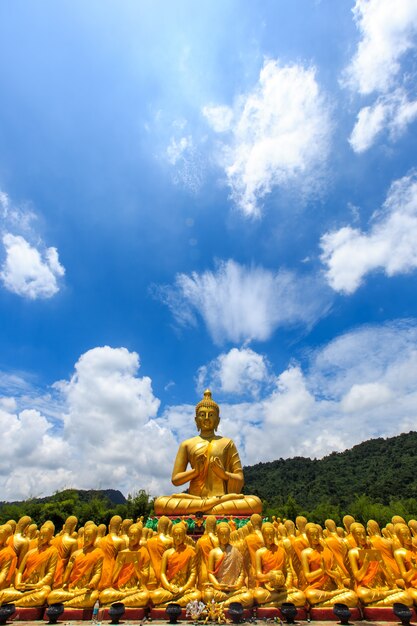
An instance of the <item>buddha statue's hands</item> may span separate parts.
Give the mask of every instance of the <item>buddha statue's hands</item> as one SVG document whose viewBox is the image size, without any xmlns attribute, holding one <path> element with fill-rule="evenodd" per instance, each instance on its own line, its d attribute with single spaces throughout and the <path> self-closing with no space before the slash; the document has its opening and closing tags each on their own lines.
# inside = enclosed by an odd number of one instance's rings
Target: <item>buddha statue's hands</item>
<svg viewBox="0 0 417 626">
<path fill-rule="evenodd" d="M 229 477 L 228 476 L 224 468 L 224 466 L 221 460 L 217 457 L 212 457 L 210 460 L 210 466 L 214 473 L 221 479 L 227 481 Z"/>
</svg>

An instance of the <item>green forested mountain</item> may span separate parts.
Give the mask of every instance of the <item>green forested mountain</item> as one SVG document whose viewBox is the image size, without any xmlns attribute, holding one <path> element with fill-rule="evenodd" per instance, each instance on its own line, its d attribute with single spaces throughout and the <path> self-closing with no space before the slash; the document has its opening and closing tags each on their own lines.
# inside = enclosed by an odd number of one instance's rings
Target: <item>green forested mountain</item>
<svg viewBox="0 0 417 626">
<path fill-rule="evenodd" d="M 245 493 L 257 494 L 264 502 L 265 510 L 290 517 L 303 512 L 318 521 L 328 516 L 339 517 L 347 512 L 369 518 L 375 517 L 381 521 L 389 518 L 392 510 L 396 507 L 395 513 L 411 517 L 417 517 L 417 431 L 390 438 L 380 438 L 367 441 L 341 453 L 333 453 L 319 460 L 300 457 L 258 464 L 244 468 L 245 476 Z"/>
</svg>

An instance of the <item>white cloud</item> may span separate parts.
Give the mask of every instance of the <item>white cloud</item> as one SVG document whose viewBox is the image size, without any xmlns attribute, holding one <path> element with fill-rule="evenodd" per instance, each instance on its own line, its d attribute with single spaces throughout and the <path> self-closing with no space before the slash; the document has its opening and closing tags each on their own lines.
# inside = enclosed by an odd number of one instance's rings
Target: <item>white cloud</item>
<svg viewBox="0 0 417 626">
<path fill-rule="evenodd" d="M 250 395 L 257 397 L 264 386 L 269 381 L 270 377 L 268 370 L 268 364 L 265 357 L 248 348 L 233 348 L 227 353 L 221 354 L 208 365 L 201 368 L 198 373 L 198 388 L 200 392 L 206 387 L 212 387 L 219 388 L 221 392 L 227 394 Z"/>
<path fill-rule="evenodd" d="M 365 233 L 358 229 L 347 226 L 335 231 L 326 233 L 321 239 L 322 254 L 321 260 L 327 266 L 326 273 L 327 281 L 334 290 L 348 294 L 353 293 L 360 285 L 365 275 L 377 269 L 383 269 L 388 276 L 409 272 L 417 267 L 417 172 L 412 173 L 394 182 L 391 186 L 381 211 L 374 214 L 369 231 Z"/>
<path fill-rule="evenodd" d="M 355 126 L 349 139 L 350 144 L 355 152 L 360 153 L 365 151 L 372 145 L 379 134 L 383 131 L 387 131 L 393 141 L 402 134 L 410 123 L 417 117 L 417 100 L 413 101 L 409 101 L 408 97 L 403 89 L 399 88 L 393 92 L 385 96 L 380 96 L 374 104 L 362 108 L 359 112 Z"/>
<path fill-rule="evenodd" d="M 393 86 L 401 68 L 400 63 L 401 58 L 408 52 L 416 49 L 417 17 L 417 5 L 415 0 L 396 0 L 394 4 L 391 0 L 357 0 L 353 12 L 356 23 L 361 35 L 357 50 L 345 74 L 344 84 L 364 95 L 374 92 L 386 92 Z"/>
<path fill-rule="evenodd" d="M 153 394 L 150 378 L 138 376 L 139 356 L 123 348 L 99 347 L 88 351 L 79 358 L 72 377 L 55 385 L 64 407 L 58 420 L 52 421 L 30 406 L 31 397 L 26 396 L 27 406 L 19 411 L 24 399 L 5 395 L 0 401 L 0 424 L 4 443 L 0 463 L 0 487 L 4 500 L 45 495 L 66 487 L 91 488 L 119 488 L 126 494 L 143 487 L 155 495 L 176 492 L 169 480 L 178 442 L 195 434 L 194 405 L 198 398 L 193 398 L 193 403 L 167 407 L 158 418 L 159 401 Z M 220 403 L 222 420 L 219 431 L 236 440 L 244 465 L 298 455 L 322 456 L 336 450 L 343 450 L 371 437 L 391 436 L 417 427 L 417 320 L 406 320 L 379 326 L 363 327 L 341 336 L 312 354 L 307 366 L 291 365 L 273 380 L 273 388 L 263 387 L 253 401 Z M 248 378 L 257 381 L 265 376 L 264 357 L 252 351 L 248 355 L 241 349 L 242 362 L 256 364 Z M 233 377 L 227 379 L 233 392 L 240 393 L 239 383 Z M 213 396 L 217 401 L 224 390 L 213 388 Z M 237 372 L 234 359 L 236 354 L 232 353 L 232 373 Z"/>
<path fill-rule="evenodd" d="M 417 100 L 411 95 L 414 80 L 401 65 L 407 53 L 415 53 L 417 46 L 417 6 L 415 0 L 396 0 L 394 11 L 392 0 L 357 0 L 353 10 L 354 18 L 361 35 L 356 52 L 344 73 L 341 84 L 364 96 L 375 93 L 382 94 L 371 104 L 361 108 L 349 140 L 354 151 L 360 153 L 368 149 L 383 131 L 387 131 L 390 140 L 394 141 L 399 138 L 406 128 L 417 116 Z"/>
<path fill-rule="evenodd" d="M 2 238 L 6 253 L 6 258 L 1 268 L 0 277 L 6 289 L 21 296 L 32 299 L 53 297 L 59 290 L 58 279 L 64 275 L 65 271 L 63 267 L 59 262 L 57 249 L 53 247 L 40 251 L 31 245 L 25 238 L 7 233 Z"/>
<path fill-rule="evenodd" d="M 361 384 L 354 384 L 347 393 L 341 400 L 341 407 L 344 412 L 351 413 L 376 407 L 383 405 L 391 399 L 393 395 L 392 391 L 385 385 L 377 382 L 373 383 Z"/>
<path fill-rule="evenodd" d="M 203 107 L 202 112 L 215 132 L 221 133 L 230 130 L 233 118 L 233 111 L 230 107 L 226 106 L 218 105 L 208 105 Z"/>
<path fill-rule="evenodd" d="M 29 406 L 34 397 L 24 396 L 16 398 L 5 396 L 0 403 L 0 420 L 5 448 L 0 461 L 0 488 L 6 499 L 24 498 L 30 495 L 47 495 L 65 487 L 90 488 L 120 488 L 124 494 L 143 488 L 155 493 L 168 489 L 171 468 L 166 466 L 166 459 L 172 457 L 177 446 L 176 438 L 163 419 L 156 419 L 160 401 L 153 395 L 151 381 L 148 376 L 138 377 L 139 355 L 124 348 L 111 348 L 106 346 L 91 349 L 80 357 L 75 366 L 75 374 L 67 381 L 60 381 L 53 385 L 62 405 L 59 419 L 51 420 Z M 18 412 L 17 407 L 26 401 L 28 407 Z"/>
<path fill-rule="evenodd" d="M 192 149 L 193 145 L 192 136 L 182 136 L 178 141 L 172 136 L 171 141 L 166 151 L 168 161 L 174 166 L 184 154 L 186 151 Z"/>
<path fill-rule="evenodd" d="M 224 169 L 233 200 L 246 216 L 258 216 L 260 212 L 260 201 L 276 186 L 293 186 L 303 193 L 309 193 L 320 184 L 329 149 L 331 129 L 329 108 L 317 82 L 315 69 L 298 65 L 280 66 L 276 60 L 266 60 L 260 73 L 259 82 L 252 91 L 237 99 L 233 108 L 209 105 L 203 108 L 203 113 L 216 133 L 222 133 L 230 129 L 230 138 L 224 140 L 220 150 L 220 164 Z"/>
<path fill-rule="evenodd" d="M 227 340 L 239 343 L 255 339 L 263 341 L 269 338 L 278 326 L 297 324 L 312 324 L 329 309 L 329 296 L 324 285 L 312 276 L 300 277 L 289 271 L 273 272 L 261 267 L 245 267 L 231 260 L 218 263 L 215 271 L 177 275 L 174 286 L 162 287 L 157 288 L 157 294 L 170 307 L 179 325 L 195 325 L 197 321 L 196 314 L 201 315 L 213 340 L 217 343 Z"/>
</svg>

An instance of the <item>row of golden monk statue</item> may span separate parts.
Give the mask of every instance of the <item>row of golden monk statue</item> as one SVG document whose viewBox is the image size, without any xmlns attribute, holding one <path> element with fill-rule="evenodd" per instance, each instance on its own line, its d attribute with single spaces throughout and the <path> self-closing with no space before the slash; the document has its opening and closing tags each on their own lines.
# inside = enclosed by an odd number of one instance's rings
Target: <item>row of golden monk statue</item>
<svg viewBox="0 0 417 626">
<path fill-rule="evenodd" d="M 234 520 L 218 522 L 214 515 L 206 516 L 204 532 L 196 541 L 188 535 L 185 520 L 174 524 L 167 516 L 159 517 L 157 532 L 143 527 L 143 521 L 123 520 L 117 515 L 112 518 L 108 527 L 90 522 L 76 532 L 77 520 L 73 515 L 67 519 L 61 531 L 54 537 L 54 524 L 47 520 L 38 531 L 27 516 L 0 526 L 0 604 L 13 603 L 19 607 L 36 607 L 60 602 L 68 607 L 91 608 L 98 600 L 103 607 L 121 601 L 128 607 L 165 607 L 173 601 L 184 607 L 191 601 L 216 602 L 225 608 L 232 602 L 239 602 L 245 607 L 257 606 L 278 607 L 285 601 L 298 606 L 326 607 L 341 602 L 352 608 L 357 605 L 387 607 L 399 602 L 410 606 L 417 602 L 417 520 L 407 523 L 398 515 L 382 531 L 376 521 L 370 520 L 365 527 L 348 515 L 343 518 L 344 528 L 338 527 L 332 519 L 326 520 L 324 528 L 299 515 L 295 522 L 273 518 L 271 522 L 264 522 L 259 514 L 252 514 L 248 525 L 236 530 Z"/>
</svg>

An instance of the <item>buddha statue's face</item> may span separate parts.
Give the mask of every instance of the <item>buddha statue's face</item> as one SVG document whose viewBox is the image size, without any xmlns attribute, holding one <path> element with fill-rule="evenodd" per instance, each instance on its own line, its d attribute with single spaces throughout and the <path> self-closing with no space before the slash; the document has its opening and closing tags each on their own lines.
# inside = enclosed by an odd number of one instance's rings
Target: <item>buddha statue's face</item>
<svg viewBox="0 0 417 626">
<path fill-rule="evenodd" d="M 313 547 L 315 547 L 320 544 L 319 543 L 319 529 L 314 526 L 312 526 L 306 529 L 306 535 L 310 545 Z"/>
<path fill-rule="evenodd" d="M 221 523 L 217 528 L 217 535 L 219 542 L 220 546 L 225 546 L 229 543 L 230 539 L 230 532 L 231 534 L 230 527 L 225 523 Z"/>
<path fill-rule="evenodd" d="M 176 548 L 180 546 L 184 543 L 185 539 L 185 531 L 184 527 L 180 524 L 178 524 L 174 529 L 172 535 L 174 547 Z"/>
<path fill-rule="evenodd" d="M 40 530 L 38 540 L 38 547 L 43 546 L 49 543 L 49 542 L 52 538 L 54 533 L 54 529 L 48 524 L 44 525 L 40 528 Z"/>
<path fill-rule="evenodd" d="M 132 550 L 140 543 L 142 532 L 141 528 L 139 526 L 135 525 L 130 527 L 128 532 L 129 542 L 129 549 Z"/>
<path fill-rule="evenodd" d="M 352 530 L 352 534 L 355 541 L 358 547 L 366 547 L 366 535 L 365 528 L 362 526 L 357 526 Z"/>
<path fill-rule="evenodd" d="M 274 544 L 274 529 L 269 527 L 267 527 L 262 530 L 262 534 L 264 541 L 266 547 L 269 547 Z"/>
<path fill-rule="evenodd" d="M 217 429 L 220 420 L 219 415 L 217 411 L 214 407 L 210 407 L 200 406 L 195 417 L 197 428 L 200 432 L 212 432 Z"/>
<path fill-rule="evenodd" d="M 96 540 L 97 536 L 97 528 L 94 526 L 90 525 L 85 529 L 84 536 L 84 547 L 86 547 L 93 546 Z"/>
<path fill-rule="evenodd" d="M 403 525 L 397 532 L 397 536 L 400 542 L 403 547 L 408 548 L 412 546 L 412 542 L 411 535 L 409 528 L 405 525 Z"/>
</svg>

